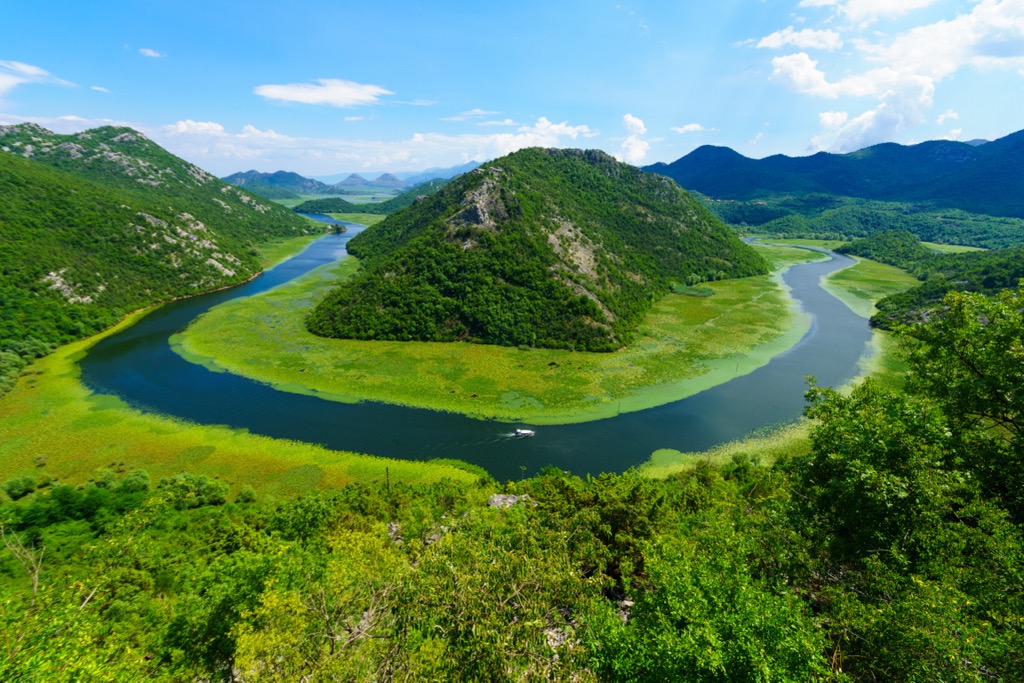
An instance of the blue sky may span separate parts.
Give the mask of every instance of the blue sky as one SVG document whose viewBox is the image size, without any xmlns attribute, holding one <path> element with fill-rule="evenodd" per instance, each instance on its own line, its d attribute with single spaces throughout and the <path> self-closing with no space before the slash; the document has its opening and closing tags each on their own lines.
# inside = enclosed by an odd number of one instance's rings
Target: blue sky
<svg viewBox="0 0 1024 683">
<path fill-rule="evenodd" d="M 0 124 L 32 120 L 61 133 L 112 123 L 131 125 L 175 153 L 221 176 L 239 170 L 292 170 L 311 177 L 346 172 L 409 171 L 493 158 L 529 145 L 600 148 L 634 165 L 673 160 L 704 144 L 725 145 L 751 157 L 851 150 L 886 140 L 908 144 L 930 139 L 997 138 L 1024 127 L 1024 0 L 658 0 L 627 2 L 591 0 L 303 2 L 149 0 L 8 2 L 0 45 Z"/>
</svg>

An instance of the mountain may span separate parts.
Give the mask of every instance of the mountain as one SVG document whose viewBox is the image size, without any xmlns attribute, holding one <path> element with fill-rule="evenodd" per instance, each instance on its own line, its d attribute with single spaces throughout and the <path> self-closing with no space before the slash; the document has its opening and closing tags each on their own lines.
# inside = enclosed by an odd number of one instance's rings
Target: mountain
<svg viewBox="0 0 1024 683">
<path fill-rule="evenodd" d="M 358 174 L 350 174 L 349 176 L 340 182 L 333 186 L 334 187 L 348 188 L 353 187 L 364 187 L 370 185 L 371 183 L 360 175 Z"/>
<path fill-rule="evenodd" d="M 260 271 L 255 246 L 268 240 L 311 233 L 318 228 L 291 212 L 226 183 L 176 157 L 130 128 L 103 127 L 71 135 L 57 135 L 32 123 L 0 127 L 0 321 L 0 354 L 36 355 L 50 346 L 97 332 L 133 310 L 158 302 L 245 281 Z"/>
<path fill-rule="evenodd" d="M 371 185 L 376 187 L 395 188 L 403 188 L 407 187 L 407 183 L 394 175 L 389 173 L 385 173 L 369 183 Z"/>
<path fill-rule="evenodd" d="M 263 173 L 253 170 L 236 173 L 222 179 L 226 182 L 241 187 L 270 199 L 278 199 L 297 198 L 301 195 L 322 194 L 328 193 L 332 190 L 329 185 L 316 180 L 310 179 L 293 172 L 279 171 L 272 173 Z"/>
<path fill-rule="evenodd" d="M 766 272 L 765 261 L 685 191 L 667 179 L 618 162 L 601 151 L 530 149 L 518 151 L 456 178 L 438 192 L 415 202 L 351 240 L 348 251 L 362 260 L 363 270 L 354 278 L 328 293 L 306 321 L 311 331 L 324 336 L 370 339 L 456 341 L 609 351 L 628 343 L 652 302 L 680 281 L 746 276 Z"/>
<path fill-rule="evenodd" d="M 437 178 L 448 179 L 470 171 L 480 166 L 481 162 L 475 161 L 471 161 L 464 164 L 450 167 L 434 167 L 418 173 L 412 174 L 401 174 L 405 182 L 409 185 L 415 185 L 429 181 Z"/>
<path fill-rule="evenodd" d="M 749 200 L 768 195 L 821 193 L 877 200 L 927 202 L 939 207 L 955 208 L 998 216 L 1024 217 L 1024 130 L 998 140 L 981 144 L 977 142 L 931 141 L 909 146 L 886 143 L 845 154 L 818 153 L 807 157 L 773 156 L 758 160 L 745 157 L 728 148 L 704 146 L 670 164 L 659 163 L 644 169 L 670 177 L 685 187 L 717 199 Z"/>
<path fill-rule="evenodd" d="M 434 193 L 450 181 L 443 179 L 434 179 L 411 188 L 395 197 L 381 202 L 371 202 L 355 204 L 338 197 L 309 200 L 294 207 L 294 211 L 305 213 L 365 213 L 387 215 L 412 204 L 419 198 Z"/>
</svg>

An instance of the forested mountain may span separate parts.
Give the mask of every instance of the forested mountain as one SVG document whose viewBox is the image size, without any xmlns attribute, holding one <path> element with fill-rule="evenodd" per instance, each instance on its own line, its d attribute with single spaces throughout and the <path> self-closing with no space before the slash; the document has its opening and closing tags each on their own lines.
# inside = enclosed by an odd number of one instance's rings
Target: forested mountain
<svg viewBox="0 0 1024 683">
<path fill-rule="evenodd" d="M 94 333 L 131 311 L 159 301 L 242 282 L 260 271 L 254 246 L 273 238 L 311 233 L 319 228 L 289 211 L 218 180 L 201 169 L 174 156 L 132 129 L 104 127 L 72 135 L 56 135 L 31 123 L 0 128 L 0 324 L 0 370 L 9 373 L 26 356 L 34 356 L 53 345 Z"/>
<path fill-rule="evenodd" d="M 932 141 L 910 146 L 886 143 L 845 154 L 818 153 L 807 157 L 772 156 L 758 160 L 745 157 L 728 148 L 704 146 L 670 164 L 658 163 L 644 169 L 669 176 L 685 187 L 717 199 L 747 200 L 776 195 L 820 193 L 877 200 L 926 202 L 936 207 L 945 207 L 998 216 L 1024 217 L 1024 130 L 981 145 L 950 141 Z"/>
<path fill-rule="evenodd" d="M 412 204 L 419 198 L 436 192 L 447 184 L 450 180 L 437 178 L 417 185 L 397 196 L 381 202 L 354 203 L 338 197 L 308 200 L 294 207 L 294 211 L 308 213 L 365 213 L 387 215 Z"/>
<path fill-rule="evenodd" d="M 767 272 L 765 262 L 691 196 L 666 178 L 618 162 L 600 151 L 533 149 L 518 151 L 457 178 L 435 194 L 417 202 L 353 238 L 348 251 L 363 260 L 364 271 L 329 294 L 309 316 L 309 329 L 320 335 L 368 339 L 468 341 L 497 344 L 612 351 L 627 343 L 652 302 L 675 282 L 745 276 Z"/>
<path fill-rule="evenodd" d="M 263 173 L 253 170 L 237 173 L 223 178 L 224 181 L 258 194 L 269 199 L 280 199 L 297 198 L 301 195 L 320 194 L 326 194 L 332 192 L 332 186 L 313 179 L 306 178 L 293 172 L 279 171 L 272 173 Z"/>
</svg>

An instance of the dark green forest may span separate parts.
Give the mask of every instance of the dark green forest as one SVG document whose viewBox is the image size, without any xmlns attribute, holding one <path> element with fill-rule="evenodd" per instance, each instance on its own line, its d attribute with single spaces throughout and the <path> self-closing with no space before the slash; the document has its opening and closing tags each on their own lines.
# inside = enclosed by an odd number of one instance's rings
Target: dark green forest
<svg viewBox="0 0 1024 683">
<path fill-rule="evenodd" d="M 103 128 L 68 136 L 56 135 L 31 124 L 0 128 L 0 172 L 0 394 L 9 387 L 26 360 L 40 356 L 55 346 L 102 330 L 134 310 L 156 303 L 245 281 L 260 271 L 256 246 L 275 238 L 306 235 L 321 229 L 282 208 L 233 188 L 169 153 L 129 128 Z"/>
<path fill-rule="evenodd" d="M 504 345 L 610 351 L 627 344 L 651 304 L 675 283 L 691 283 L 766 273 L 765 262 L 688 194 L 668 179 L 644 173 L 597 151 L 527 149 L 488 163 L 354 237 L 347 249 L 363 263 L 363 272 L 335 289 L 314 309 L 307 322 L 310 330 L 320 335 L 364 339 L 447 341 L 462 340 Z"/>
<path fill-rule="evenodd" d="M 247 488 L 229 500 L 224 482 L 186 474 L 155 482 L 116 463 L 79 488 L 47 480 L 43 463 L 37 476 L 8 480 L 3 489 L 17 501 L 0 506 L 5 552 L 0 568 L 4 681 L 133 680 L 279 680 L 868 681 L 1017 681 L 1024 666 L 1024 438 L 1023 294 L 1017 291 L 990 297 L 952 292 L 928 323 L 903 329 L 911 371 L 898 394 L 867 381 L 848 395 L 813 387 L 808 391 L 811 443 L 809 454 L 762 464 L 757 453 L 738 454 L 723 468 L 706 465 L 661 481 L 630 473 L 582 479 L 554 469 L 521 481 L 495 482 L 481 472 L 476 484 L 406 485 L 367 481 L 286 501 L 260 500 Z"/>
</svg>

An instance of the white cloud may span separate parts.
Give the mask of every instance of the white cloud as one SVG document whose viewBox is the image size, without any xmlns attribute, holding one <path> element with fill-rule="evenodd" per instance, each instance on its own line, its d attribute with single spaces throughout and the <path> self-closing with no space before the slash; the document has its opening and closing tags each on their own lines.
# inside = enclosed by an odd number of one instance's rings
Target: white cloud
<svg viewBox="0 0 1024 683">
<path fill-rule="evenodd" d="M 110 93 L 110 92 L 107 88 L 100 86 L 94 86 L 90 86 L 91 90 L 103 93 Z"/>
<path fill-rule="evenodd" d="M 876 101 L 869 109 L 838 124 L 833 112 L 825 112 L 821 118 L 822 132 L 811 140 L 812 149 L 850 150 L 888 140 L 931 119 L 927 112 L 942 81 L 964 69 L 1017 71 L 1024 76 L 1024 0 L 976 0 L 967 12 L 951 19 L 920 25 L 893 36 L 882 33 L 851 41 L 857 52 L 871 67 L 859 73 L 854 72 L 837 80 L 830 80 L 815 60 L 803 52 L 774 58 L 771 80 L 799 93 L 829 99 L 844 97 L 870 97 Z M 929 0 L 850 0 L 835 4 L 850 19 L 871 19 L 884 15 L 902 14 L 929 5 Z M 959 117 L 953 109 L 934 118 L 939 125 Z M 825 1 L 812 5 L 805 2 L 802 6 L 826 6 Z"/>
<path fill-rule="evenodd" d="M 639 136 L 646 133 L 646 127 L 642 120 L 636 117 L 628 113 L 623 116 L 623 124 L 628 136 Z"/>
<path fill-rule="evenodd" d="M 510 127 L 515 126 L 520 126 L 521 124 L 509 118 L 506 118 L 502 120 L 493 120 L 481 121 L 477 123 L 478 126 L 487 127 L 497 127 L 506 126 Z"/>
<path fill-rule="evenodd" d="M 60 85 L 67 87 L 75 87 L 75 84 L 57 77 L 40 67 L 17 61 L 7 60 L 0 60 L 0 97 L 19 85 L 31 83 Z"/>
<path fill-rule="evenodd" d="M 292 170 L 308 175 L 324 175 L 346 170 L 415 170 L 437 166 L 451 166 L 469 161 L 495 158 L 526 147 L 552 147 L 575 146 L 581 139 L 593 137 L 597 133 L 585 125 L 571 125 L 567 122 L 555 123 L 541 116 L 533 125 L 519 127 L 516 131 L 487 134 L 448 135 L 437 133 L 418 133 L 406 139 L 391 141 L 312 138 L 293 136 L 246 126 L 238 133 L 225 130 L 219 123 L 186 120 L 145 133 L 172 152 L 216 173 L 225 175 L 245 167 L 270 171 L 282 169 Z"/>
<path fill-rule="evenodd" d="M 165 55 L 157 51 L 150 48 L 141 48 L 137 51 L 142 55 L 151 58 L 161 58 L 165 57 Z"/>
<path fill-rule="evenodd" d="M 834 100 L 840 96 L 865 96 L 879 93 L 880 84 L 892 79 L 893 75 L 882 70 L 873 71 L 863 75 L 855 75 L 836 82 L 829 82 L 824 72 L 818 68 L 818 62 L 810 57 L 807 53 L 802 52 L 778 57 L 772 59 L 773 72 L 769 80 L 780 83 L 796 92 Z"/>
<path fill-rule="evenodd" d="M 185 120 L 180 120 L 168 127 L 169 131 L 178 134 L 224 135 L 225 130 L 221 124 L 213 122 L 199 122 L 189 119 Z"/>
<path fill-rule="evenodd" d="M 716 128 L 705 128 L 701 123 L 689 123 L 682 126 L 672 127 L 669 129 L 680 134 L 699 133 L 716 131 Z"/>
<path fill-rule="evenodd" d="M 843 47 L 843 42 L 839 33 L 832 30 L 820 30 L 804 29 L 797 32 L 794 27 L 790 26 L 780 31 L 775 32 L 761 39 L 757 44 L 757 48 L 770 48 L 777 49 L 789 45 L 805 49 L 821 49 L 832 51 Z"/>
<path fill-rule="evenodd" d="M 252 91 L 256 94 L 269 99 L 307 104 L 328 105 L 343 108 L 377 103 L 381 96 L 395 94 L 381 86 L 369 84 L 363 84 L 341 79 L 317 79 L 317 84 L 305 83 L 276 85 L 272 84 L 256 86 Z"/>
<path fill-rule="evenodd" d="M 363 116 L 347 116 L 343 118 L 347 122 L 355 122 L 364 120 L 366 118 Z"/>
<path fill-rule="evenodd" d="M 620 160 L 637 166 L 642 161 L 651 145 L 641 137 L 647 132 L 645 124 L 640 118 L 628 113 L 623 116 L 623 123 L 627 136 L 623 141 L 616 156 Z"/>
</svg>

